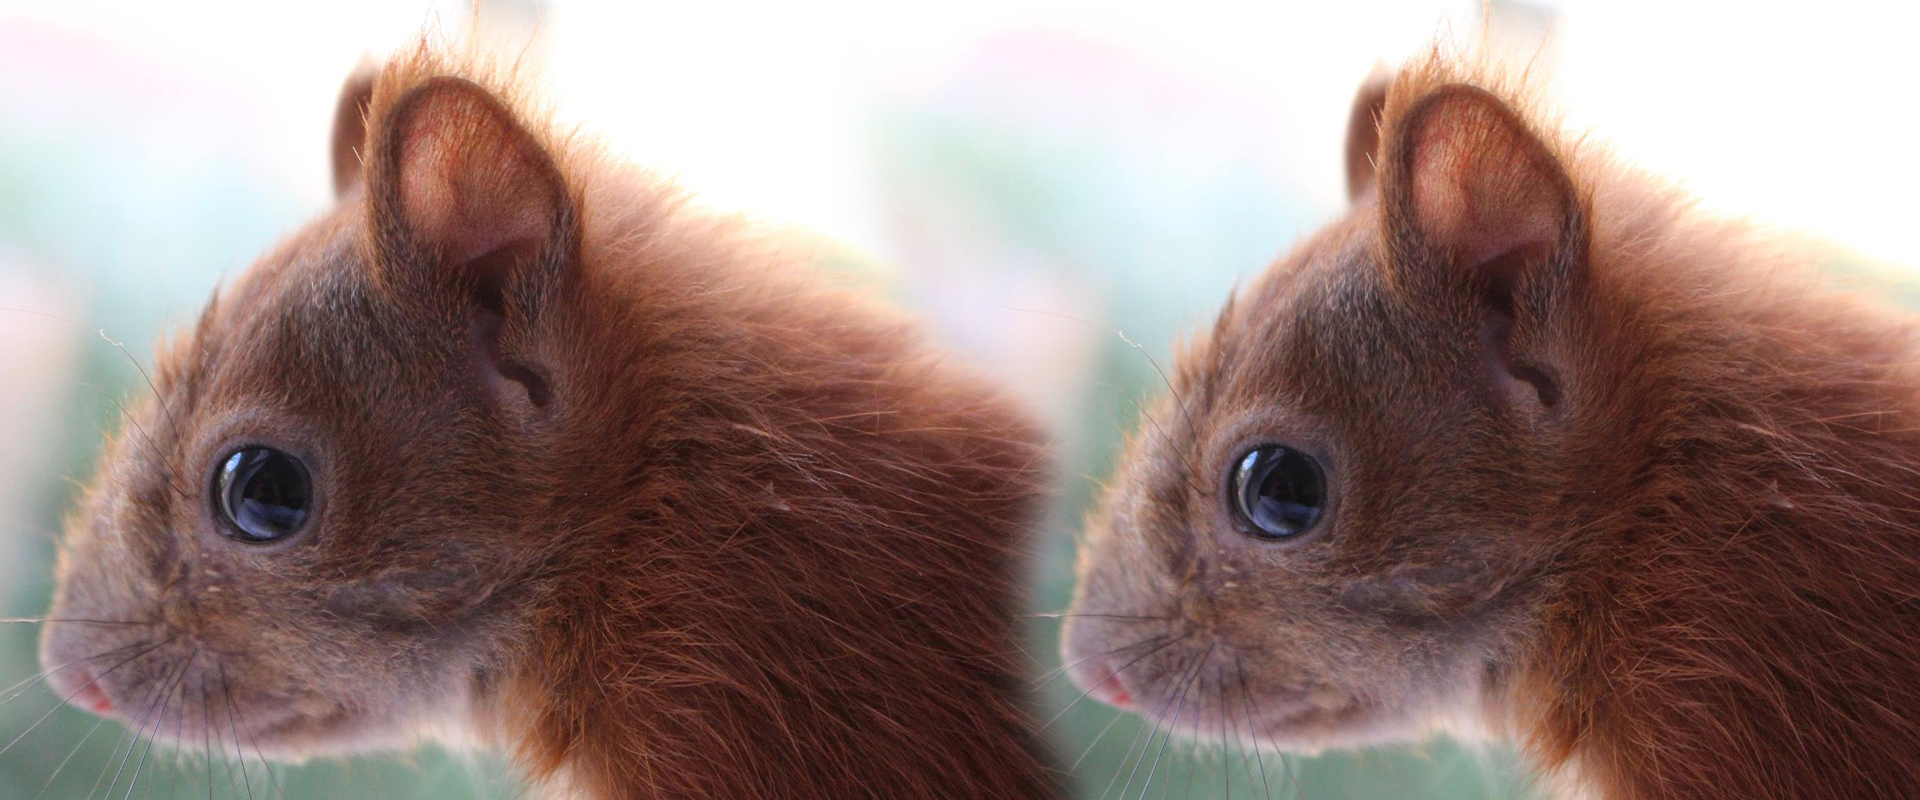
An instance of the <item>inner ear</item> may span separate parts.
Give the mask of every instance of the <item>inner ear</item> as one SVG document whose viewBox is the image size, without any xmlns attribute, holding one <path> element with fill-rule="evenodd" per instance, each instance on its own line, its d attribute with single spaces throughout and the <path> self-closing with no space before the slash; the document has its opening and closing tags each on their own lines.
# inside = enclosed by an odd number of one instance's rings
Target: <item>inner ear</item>
<svg viewBox="0 0 1920 800">
<path fill-rule="evenodd" d="M 1478 318 L 1480 359 L 1494 393 L 1512 407 L 1538 412 L 1551 411 L 1562 399 L 1559 371 L 1551 354 L 1567 351 L 1555 338 L 1568 332 L 1554 326 L 1584 284 L 1587 237 L 1582 199 L 1553 147 L 1534 134 L 1527 121 L 1497 95 L 1467 84 L 1448 84 L 1391 98 L 1379 178 L 1383 234 L 1390 242 L 1396 281 L 1414 298 L 1449 316 L 1470 307 Z"/>
<path fill-rule="evenodd" d="M 1517 314 L 1516 285 L 1529 267 L 1529 261 L 1550 257 L 1539 248 L 1522 248 L 1498 256 L 1483 265 L 1478 297 L 1480 349 L 1485 376 L 1509 407 L 1527 408 L 1539 413 L 1551 412 L 1560 403 L 1561 391 L 1553 370 L 1544 363 L 1525 360 L 1517 356 L 1514 339 Z"/>
<path fill-rule="evenodd" d="M 470 357 L 478 372 L 483 387 L 496 403 L 509 407 L 526 408 L 536 412 L 545 409 L 551 401 L 550 383 L 533 359 L 511 357 L 510 352 L 523 352 L 526 348 L 509 348 L 503 340 L 509 315 L 519 313 L 509 307 L 508 283 L 519 260 L 534 256 L 507 247 L 479 258 L 470 264 L 473 283 L 470 288 L 469 339 Z"/>
<path fill-rule="evenodd" d="M 369 169 L 370 222 L 392 281 L 405 291 L 422 294 L 443 293 L 481 272 L 510 273 L 508 288 L 550 289 L 574 261 L 574 216 L 567 182 L 537 136 L 519 123 L 514 110 L 483 87 L 458 77 L 432 77 L 384 107 L 369 144 L 374 156 Z"/>
<path fill-rule="evenodd" d="M 540 339 L 575 269 L 577 235 L 571 195 L 566 180 L 536 132 L 520 124 L 514 109 L 482 86 L 463 79 L 443 76 L 429 79 L 380 107 L 370 146 L 373 156 L 368 173 L 369 213 L 386 285 L 431 307 L 464 314 L 469 321 L 468 346 L 480 381 L 494 401 L 521 412 L 537 412 L 551 402 L 551 367 L 541 356 L 555 350 Z"/>
</svg>

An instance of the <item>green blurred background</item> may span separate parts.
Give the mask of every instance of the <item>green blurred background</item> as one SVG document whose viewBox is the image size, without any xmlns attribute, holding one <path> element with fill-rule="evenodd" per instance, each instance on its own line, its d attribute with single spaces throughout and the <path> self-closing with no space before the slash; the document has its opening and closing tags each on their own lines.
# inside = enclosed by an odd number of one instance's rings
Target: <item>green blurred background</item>
<svg viewBox="0 0 1920 800">
<path fill-rule="evenodd" d="M 1769 43 L 1790 33 L 1820 76 L 1884 74 L 1859 36 L 1902 27 L 1844 12 L 1675 12 L 1656 3 L 1230 3 L 1096 7 L 991 1 L 909 11 L 892 4 L 605 5 L 494 0 L 478 3 L 480 34 L 546 65 L 564 118 L 582 121 L 637 161 L 666 169 L 700 192 L 703 202 L 796 226 L 848 245 L 825 269 L 855 275 L 925 317 L 941 342 L 999 375 L 1055 429 L 1062 490 L 1033 576 L 1030 607 L 1063 610 L 1071 590 L 1072 533 L 1167 360 L 1171 341 L 1205 321 L 1236 282 L 1339 212 L 1339 148 L 1352 88 L 1375 63 L 1412 54 L 1438 30 L 1494 43 L 1548 69 L 1564 69 L 1566 93 L 1655 166 L 1681 165 L 1705 189 L 1909 261 L 1911 152 L 1869 155 L 1834 146 L 1850 129 L 1903 129 L 1882 85 L 1807 77 L 1766 58 Z M 118 424 L 114 400 L 140 389 L 127 357 L 91 327 L 149 360 L 149 342 L 190 318 L 223 276 L 327 205 L 326 130 L 338 81 L 361 54 L 390 49 L 425 24 L 465 28 L 469 3 L 0 3 L 0 616 L 42 614 L 50 593 L 49 565 L 62 512 Z M 1524 773 L 1502 749 L 1441 742 L 1358 753 L 1252 759 L 1175 742 L 1154 771 L 1150 797 L 1454 798 L 1532 796 Z M 420 753 L 277 766 L 155 752 L 111 797 L 516 797 L 524 788 L 488 756 Z M 102 796 L 122 761 L 140 762 L 123 728 L 60 706 L 37 676 L 36 625 L 0 624 L 0 800 Z M 1142 730 L 1054 679 L 1033 692 L 1085 797 L 1110 796 L 1135 770 Z M 1027 631 L 1036 682 L 1057 664 L 1057 621 L 1035 617 Z M 1750 165 L 1792 147 L 1820 155 L 1773 161 L 1758 179 Z M 1677 70 L 1715 86 L 1704 96 L 1671 79 Z"/>
</svg>

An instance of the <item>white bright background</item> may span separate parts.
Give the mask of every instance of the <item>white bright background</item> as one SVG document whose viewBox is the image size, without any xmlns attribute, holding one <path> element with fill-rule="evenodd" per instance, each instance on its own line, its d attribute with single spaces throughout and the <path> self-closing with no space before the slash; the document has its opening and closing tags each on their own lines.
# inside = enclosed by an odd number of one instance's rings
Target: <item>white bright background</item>
<svg viewBox="0 0 1920 800">
<path fill-rule="evenodd" d="M 1290 124 L 1272 144 L 1329 214 L 1341 204 L 1336 156 L 1351 90 L 1374 63 L 1393 63 L 1445 29 L 1466 40 L 1478 26 L 1477 5 L 1466 1 L 1073 3 L 990 0 L 948 4 L 832 2 L 560 3 L 541 14 L 541 47 L 550 53 L 552 82 L 569 116 L 587 121 L 641 161 L 676 171 L 714 203 L 809 227 L 873 252 L 886 249 L 873 227 L 873 198 L 862 195 L 857 116 L 878 95 L 909 94 L 939 81 L 985 39 L 1020 29 L 1050 29 L 1144 54 L 1241 98 L 1248 107 L 1285 110 Z M 1920 158 L 1914 34 L 1920 13 L 1914 3 L 1860 1 L 1684 3 L 1655 0 L 1549 0 L 1525 5 L 1553 12 L 1554 47 L 1545 59 L 1558 77 L 1560 105 L 1576 126 L 1593 129 L 1634 160 L 1685 179 L 1716 208 L 1789 223 L 1897 263 L 1920 263 L 1920 240 L 1911 235 Z M 250 119 L 262 163 L 283 165 L 285 182 L 314 207 L 326 201 L 325 173 L 309 165 L 324 149 L 331 94 L 355 59 L 403 43 L 431 13 L 460 25 L 466 4 L 341 0 L 325 3 L 117 3 L 92 0 L 33 3 L 0 3 L 0 62 L 22 74 L 92 73 L 95 85 L 77 87 L 102 102 L 206 106 L 208 120 Z M 28 27 L 72 38 L 43 48 L 6 40 Z M 156 148 L 192 147 L 192 130 L 154 130 Z"/>
</svg>

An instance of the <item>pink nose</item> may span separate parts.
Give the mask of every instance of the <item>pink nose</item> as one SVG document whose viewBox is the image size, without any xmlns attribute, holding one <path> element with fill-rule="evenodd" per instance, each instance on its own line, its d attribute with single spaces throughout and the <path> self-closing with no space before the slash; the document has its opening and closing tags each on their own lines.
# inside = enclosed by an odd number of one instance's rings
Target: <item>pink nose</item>
<svg viewBox="0 0 1920 800">
<path fill-rule="evenodd" d="M 1115 665 L 1103 658 L 1094 658 L 1076 665 L 1069 670 L 1073 682 L 1091 697 L 1118 708 L 1127 709 L 1132 698 L 1119 675 L 1115 671 Z"/>
<path fill-rule="evenodd" d="M 99 715 L 111 714 L 114 706 L 106 690 L 96 676 L 83 666 L 74 666 L 54 673 L 48 684 L 69 703 Z"/>
</svg>

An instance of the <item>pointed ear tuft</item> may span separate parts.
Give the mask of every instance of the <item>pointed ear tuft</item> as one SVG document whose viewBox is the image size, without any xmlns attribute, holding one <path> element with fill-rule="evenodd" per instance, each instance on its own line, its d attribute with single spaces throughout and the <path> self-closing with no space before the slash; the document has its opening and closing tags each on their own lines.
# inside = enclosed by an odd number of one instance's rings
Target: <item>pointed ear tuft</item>
<svg viewBox="0 0 1920 800">
<path fill-rule="evenodd" d="M 364 170 L 362 162 L 367 135 L 367 115 L 369 110 L 378 69 L 371 61 L 363 60 L 348 77 L 342 88 L 336 105 L 331 140 L 331 167 L 336 197 L 343 196 L 362 183 Z"/>
<path fill-rule="evenodd" d="M 445 76 L 428 80 L 394 101 L 377 128 L 370 182 L 375 229 L 386 252 L 403 253 L 430 265 L 459 271 L 461 265 L 501 263 L 500 255 L 517 265 L 571 244 L 571 203 L 564 178 L 537 139 L 517 122 L 512 111 L 484 88 L 464 79 Z"/>
<path fill-rule="evenodd" d="M 1357 203 L 1376 188 L 1376 162 L 1379 156 L 1380 134 L 1380 122 L 1392 76 L 1385 69 L 1376 67 L 1356 93 L 1349 116 L 1345 149 L 1347 187 L 1350 201 Z"/>
<path fill-rule="evenodd" d="M 1496 96 L 1475 86 L 1455 84 L 1433 89 L 1412 102 L 1395 124 L 1386 155 L 1390 162 L 1383 178 L 1383 196 L 1392 233 L 1418 248 L 1469 269 L 1548 256 L 1581 256 L 1584 242 L 1583 216 L 1575 186 L 1550 147 L 1530 132 L 1524 120 Z"/>
</svg>

